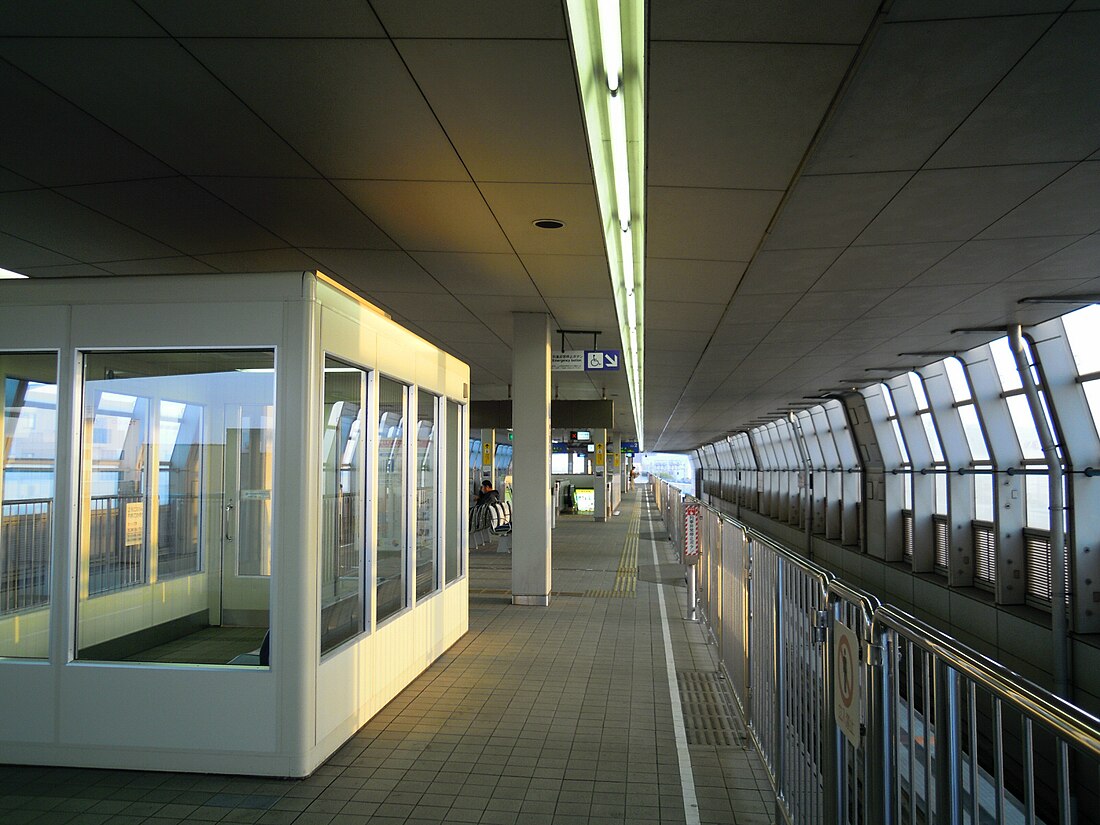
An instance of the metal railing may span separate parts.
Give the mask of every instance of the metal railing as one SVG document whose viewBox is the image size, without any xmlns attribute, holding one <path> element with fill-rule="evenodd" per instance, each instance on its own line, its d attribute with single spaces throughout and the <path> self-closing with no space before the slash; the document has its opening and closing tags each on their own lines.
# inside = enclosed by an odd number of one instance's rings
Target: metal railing
<svg viewBox="0 0 1100 825">
<path fill-rule="evenodd" d="M 793 823 L 829 823 L 839 825 L 983 825 L 987 823 L 1094 823 L 1100 818 L 1100 721 L 913 617 L 840 580 L 835 575 L 705 504 L 701 504 L 697 605 L 718 649 L 721 666 L 777 792 L 777 819 Z M 653 485 L 654 497 L 674 546 L 683 546 L 683 494 L 661 481 Z M 856 646 L 847 664 L 838 651 Z"/>
<path fill-rule="evenodd" d="M 0 512 L 0 614 L 17 612 L 48 604 L 50 593 L 50 565 L 52 541 L 52 499 L 23 499 L 3 502 Z"/>
<path fill-rule="evenodd" d="M 126 527 L 126 504 L 145 501 L 141 494 L 123 495 L 92 496 L 90 500 L 89 549 L 89 595 L 95 595 L 145 584 L 147 578 L 146 561 L 147 551 L 144 537 L 139 543 L 127 544 Z"/>
</svg>

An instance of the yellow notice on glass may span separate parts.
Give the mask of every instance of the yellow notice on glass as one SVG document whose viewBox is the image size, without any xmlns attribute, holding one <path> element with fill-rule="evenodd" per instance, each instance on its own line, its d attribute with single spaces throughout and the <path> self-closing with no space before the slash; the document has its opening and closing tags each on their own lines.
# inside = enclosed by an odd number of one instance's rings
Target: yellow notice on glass
<svg viewBox="0 0 1100 825">
<path fill-rule="evenodd" d="M 126 502 L 125 511 L 125 546 L 139 545 L 143 542 L 144 526 L 144 502 L 140 501 Z"/>
</svg>

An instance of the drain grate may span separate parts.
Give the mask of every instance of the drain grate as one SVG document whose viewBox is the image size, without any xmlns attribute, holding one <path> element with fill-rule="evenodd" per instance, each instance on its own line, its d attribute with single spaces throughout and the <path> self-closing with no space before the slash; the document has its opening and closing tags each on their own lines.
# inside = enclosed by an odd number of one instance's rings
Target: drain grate
<svg viewBox="0 0 1100 825">
<path fill-rule="evenodd" d="M 745 733 L 728 694 L 728 687 L 716 672 L 692 671 L 678 671 L 677 676 L 685 724 L 688 745 L 702 745 L 744 747 Z"/>
</svg>

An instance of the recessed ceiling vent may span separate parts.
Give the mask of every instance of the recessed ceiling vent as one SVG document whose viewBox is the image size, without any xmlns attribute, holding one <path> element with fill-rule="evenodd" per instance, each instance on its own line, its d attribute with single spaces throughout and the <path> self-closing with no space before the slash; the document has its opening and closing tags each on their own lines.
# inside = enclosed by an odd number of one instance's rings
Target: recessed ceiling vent
<svg viewBox="0 0 1100 825">
<path fill-rule="evenodd" d="M 554 230 L 562 228 L 565 226 L 565 222 L 557 219 L 545 218 L 533 221 L 533 225 L 537 228 L 547 230 Z"/>
</svg>

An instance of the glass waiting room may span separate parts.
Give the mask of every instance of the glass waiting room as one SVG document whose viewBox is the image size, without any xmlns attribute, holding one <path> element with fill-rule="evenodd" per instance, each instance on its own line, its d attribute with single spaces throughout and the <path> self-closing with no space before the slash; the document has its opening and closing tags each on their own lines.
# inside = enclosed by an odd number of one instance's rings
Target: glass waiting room
<svg viewBox="0 0 1100 825">
<path fill-rule="evenodd" d="M 118 278 L 0 283 L 0 380 L 4 389 L 0 436 L 0 701 L 17 712 L 0 715 L 0 751 L 8 762 L 280 775 L 306 775 L 468 629 L 465 531 L 468 368 L 316 272 L 263 275 Z"/>
</svg>

